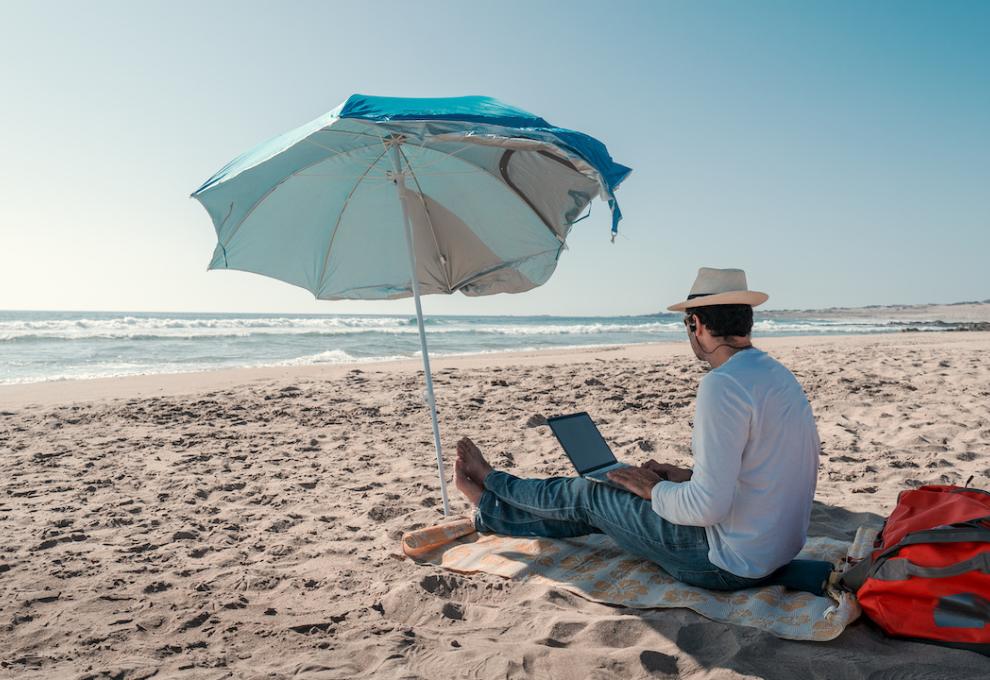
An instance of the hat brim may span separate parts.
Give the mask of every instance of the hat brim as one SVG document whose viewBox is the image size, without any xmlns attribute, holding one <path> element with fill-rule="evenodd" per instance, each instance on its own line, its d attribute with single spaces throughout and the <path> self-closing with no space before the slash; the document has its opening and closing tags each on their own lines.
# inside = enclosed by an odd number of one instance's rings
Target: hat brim
<svg viewBox="0 0 990 680">
<path fill-rule="evenodd" d="M 703 296 L 680 302 L 668 307 L 668 311 L 683 311 L 689 308 L 717 305 L 743 304 L 755 307 L 767 301 L 769 296 L 763 292 L 753 291 L 733 291 Z"/>
</svg>

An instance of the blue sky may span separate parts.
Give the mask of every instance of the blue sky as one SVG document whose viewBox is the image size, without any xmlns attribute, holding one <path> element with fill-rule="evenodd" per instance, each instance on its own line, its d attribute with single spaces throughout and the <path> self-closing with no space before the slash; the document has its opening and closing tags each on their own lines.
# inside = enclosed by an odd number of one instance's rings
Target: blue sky
<svg viewBox="0 0 990 680">
<path fill-rule="evenodd" d="M 0 3 L 0 121 L 6 134 L 0 164 L 0 309 L 353 312 L 408 313 L 413 302 L 315 302 L 308 292 L 263 277 L 235 272 L 206 272 L 215 238 L 207 213 L 187 195 L 230 159 L 261 141 L 311 120 L 356 92 L 397 96 L 490 95 L 605 141 L 615 159 L 635 169 L 618 193 L 625 217 L 616 244 L 608 244 L 608 210 L 599 202 L 576 230 L 551 282 L 524 295 L 483 297 L 433 296 L 424 299 L 425 313 L 626 314 L 654 312 L 685 295 L 699 266 L 745 267 L 752 287 L 771 293 L 768 309 L 990 299 L 990 2 L 703 2 L 423 2 L 124 2 Z"/>
</svg>

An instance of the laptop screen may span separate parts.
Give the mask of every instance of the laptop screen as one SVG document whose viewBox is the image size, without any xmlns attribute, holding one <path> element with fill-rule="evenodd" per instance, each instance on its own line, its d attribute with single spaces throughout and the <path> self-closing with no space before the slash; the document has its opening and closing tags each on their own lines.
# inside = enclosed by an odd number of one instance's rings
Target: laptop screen
<svg viewBox="0 0 990 680">
<path fill-rule="evenodd" d="M 548 419 L 548 424 L 580 475 L 616 462 L 615 458 L 593 421 L 587 413 L 576 414 Z"/>
</svg>

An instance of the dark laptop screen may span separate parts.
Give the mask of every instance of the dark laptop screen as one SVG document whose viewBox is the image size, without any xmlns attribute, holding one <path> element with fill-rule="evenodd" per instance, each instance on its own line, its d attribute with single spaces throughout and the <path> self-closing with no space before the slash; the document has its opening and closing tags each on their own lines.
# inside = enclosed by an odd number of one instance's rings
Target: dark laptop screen
<svg viewBox="0 0 990 680">
<path fill-rule="evenodd" d="M 616 459 L 592 420 L 586 412 L 572 415 L 548 419 L 548 423 L 580 475 L 596 469 L 614 463 Z"/>
</svg>

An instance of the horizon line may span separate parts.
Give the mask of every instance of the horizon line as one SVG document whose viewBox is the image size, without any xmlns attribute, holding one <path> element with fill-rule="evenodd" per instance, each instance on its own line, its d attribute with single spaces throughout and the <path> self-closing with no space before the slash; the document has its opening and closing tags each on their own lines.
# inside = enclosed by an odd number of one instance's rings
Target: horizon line
<svg viewBox="0 0 990 680">
<path fill-rule="evenodd" d="M 203 311 L 191 310 L 185 311 L 175 310 L 95 309 L 70 309 L 2 308 L 0 313 L 25 313 L 30 312 L 47 313 L 139 314 L 180 314 L 225 315 L 248 314 L 256 315 L 333 316 L 404 316 L 408 313 L 314 312 L 267 311 Z M 803 313 L 821 311 L 909 308 L 938 307 L 990 304 L 989 299 L 949 302 L 895 303 L 882 305 L 878 304 L 851 306 L 835 305 L 827 307 L 803 308 L 772 308 L 754 309 L 755 313 L 766 312 L 799 312 Z M 588 318 L 597 317 L 611 317 L 615 318 L 653 316 L 679 313 L 660 310 L 648 312 L 629 314 L 554 314 L 550 313 L 528 314 L 428 314 L 423 317 L 517 317 L 522 318 L 545 317 Z M 409 311 L 409 315 L 415 316 L 415 312 Z"/>
</svg>

